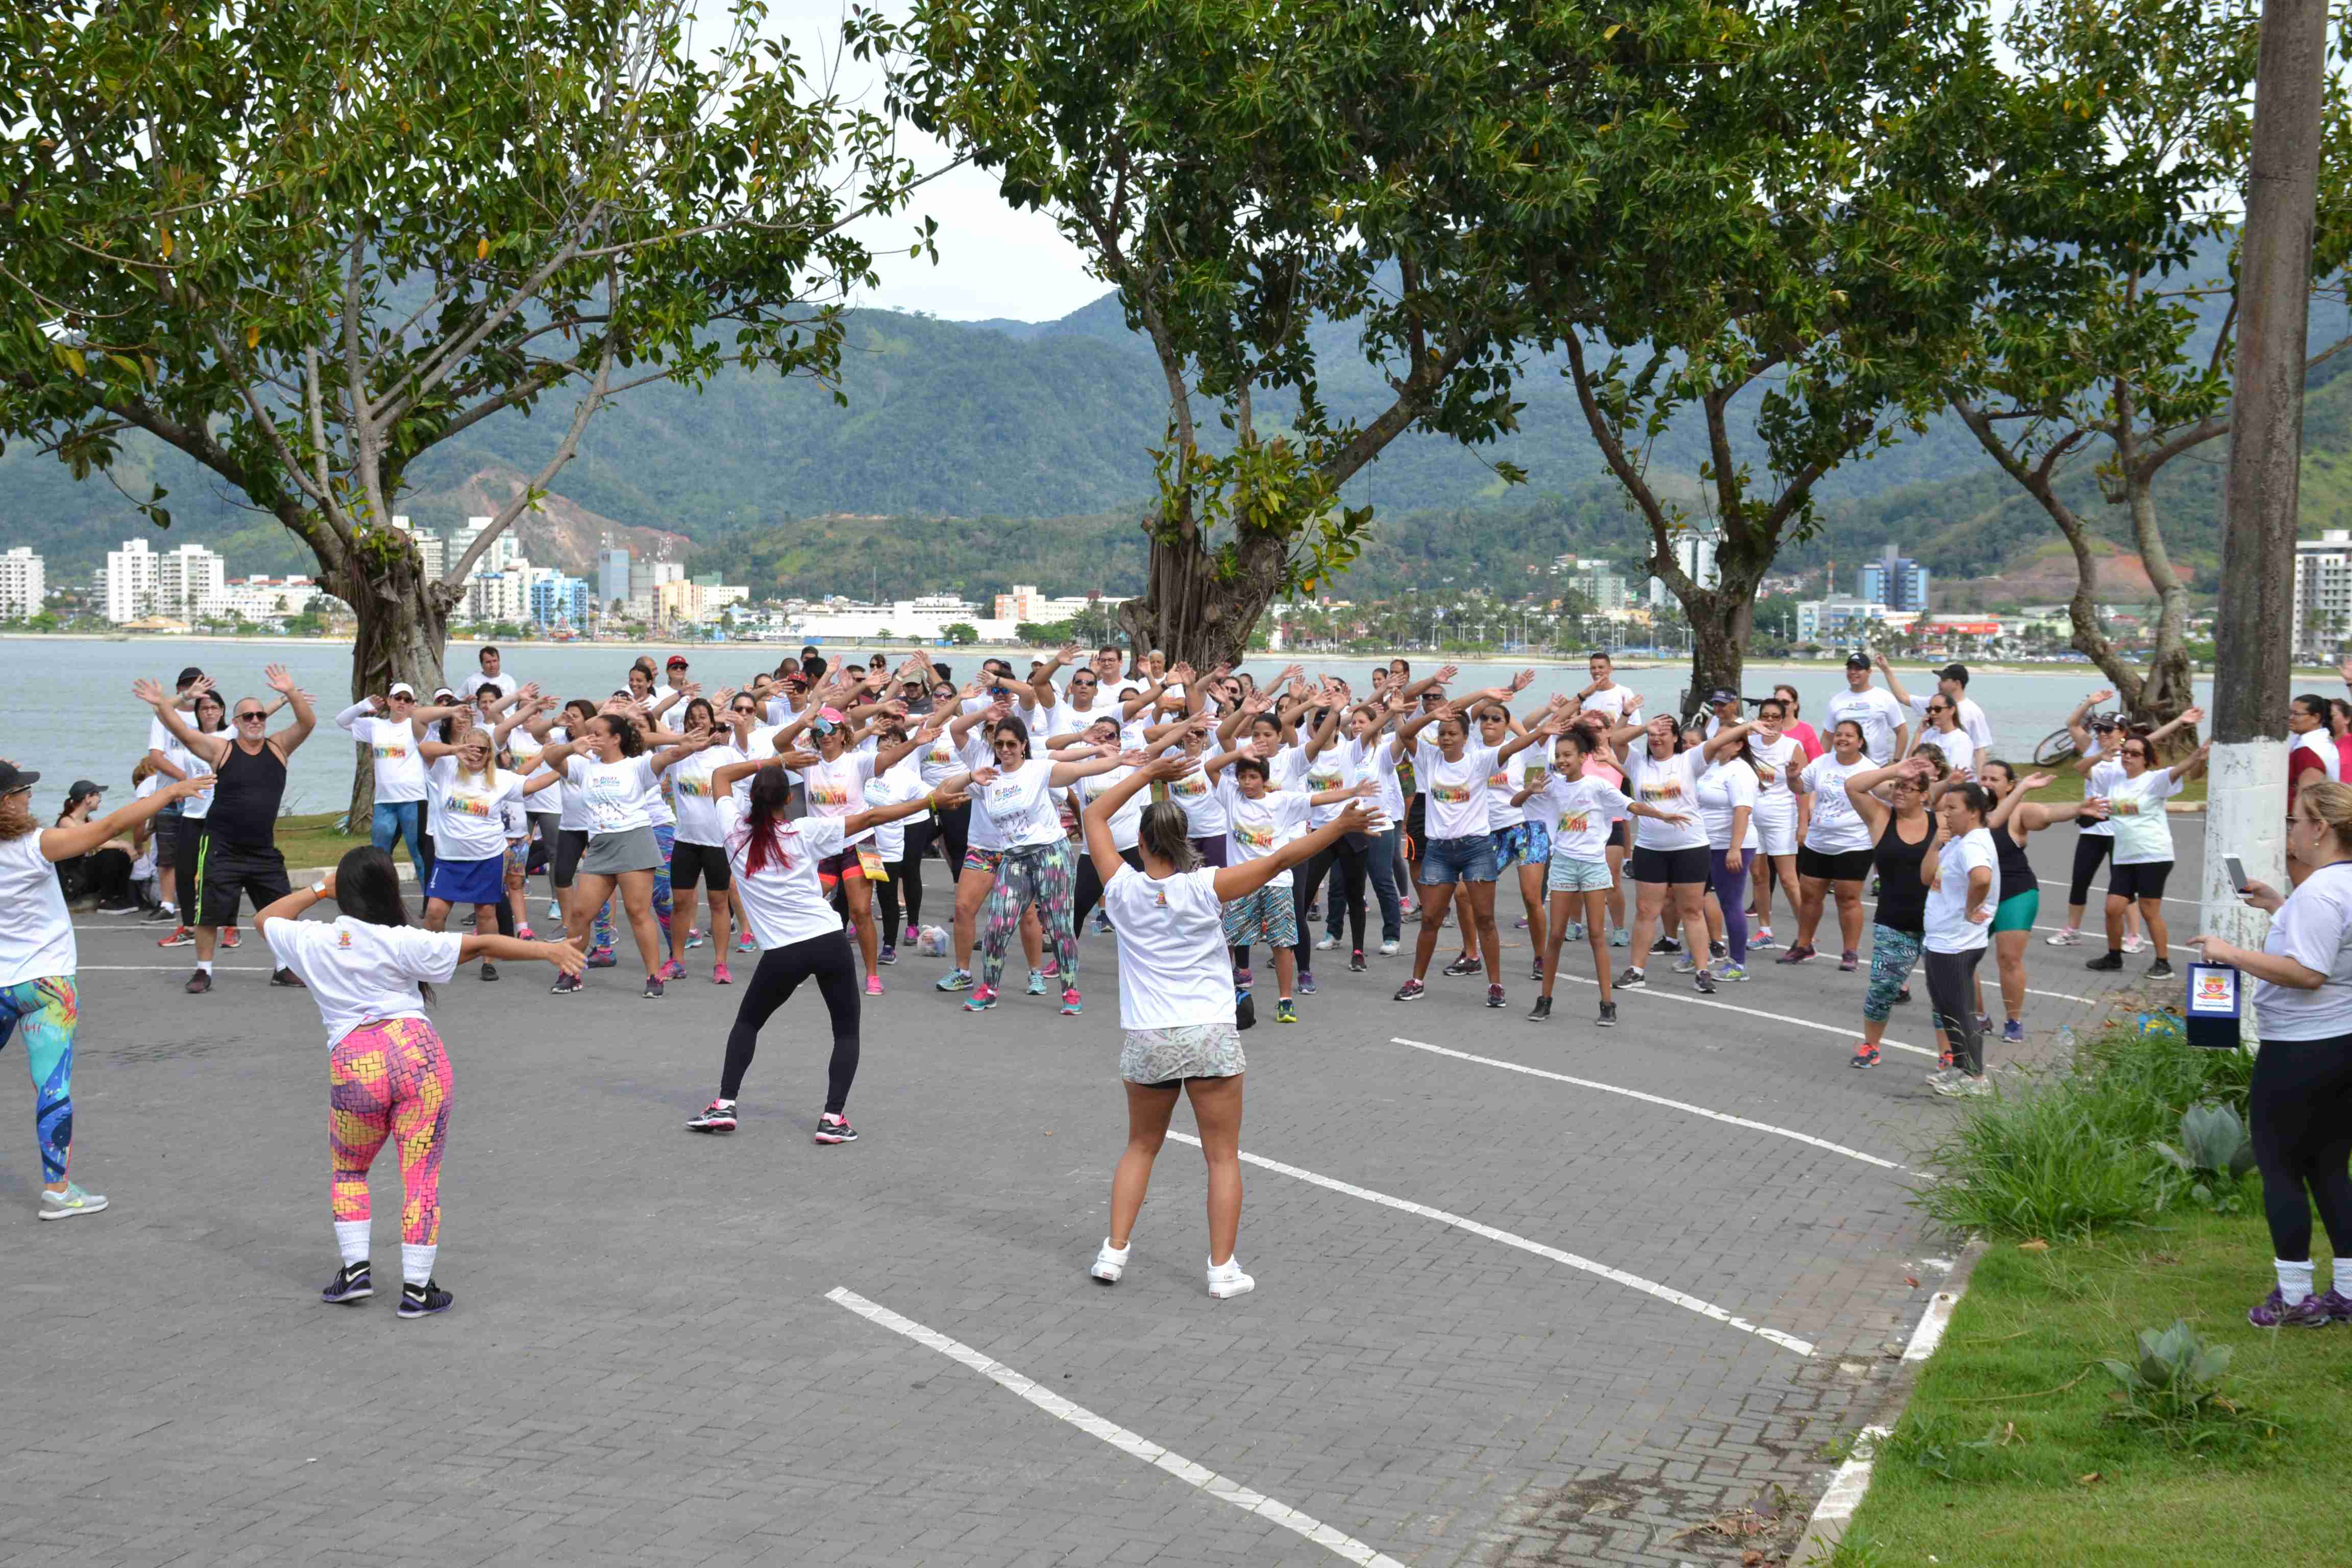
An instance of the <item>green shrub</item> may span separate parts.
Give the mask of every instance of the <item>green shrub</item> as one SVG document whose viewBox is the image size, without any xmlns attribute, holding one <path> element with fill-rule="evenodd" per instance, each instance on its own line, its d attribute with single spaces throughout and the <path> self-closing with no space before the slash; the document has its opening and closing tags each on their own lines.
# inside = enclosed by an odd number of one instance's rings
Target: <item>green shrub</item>
<svg viewBox="0 0 2352 1568">
<path fill-rule="evenodd" d="M 2112 1415 L 2114 1420 L 2141 1426 L 2184 1448 L 2202 1448 L 2223 1437 L 2273 1435 L 2273 1426 L 2226 1394 L 2231 1347 L 2209 1342 L 2178 1319 L 2167 1331 L 2143 1330 L 2137 1336 L 2137 1355 L 2130 1362 L 2105 1358 L 2101 1363 L 2117 1384 L 2121 1402 Z"/>
</svg>

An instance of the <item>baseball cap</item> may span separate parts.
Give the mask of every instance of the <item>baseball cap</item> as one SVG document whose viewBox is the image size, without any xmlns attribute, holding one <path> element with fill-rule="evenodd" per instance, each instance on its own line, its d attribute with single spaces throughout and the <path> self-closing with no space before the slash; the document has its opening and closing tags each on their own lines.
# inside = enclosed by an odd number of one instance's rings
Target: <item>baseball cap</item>
<svg viewBox="0 0 2352 1568">
<path fill-rule="evenodd" d="M 11 763 L 0 763 L 0 796 L 28 789 L 38 781 L 41 775 L 38 772 L 20 771 Z"/>
<path fill-rule="evenodd" d="M 1730 689 L 1718 688 L 1712 691 L 1707 700 L 1710 705 L 1718 705 L 1726 703 L 1738 703 L 1741 700 L 1738 693 Z"/>
<path fill-rule="evenodd" d="M 684 656 L 673 654 L 667 662 L 667 668 L 688 668 L 688 661 Z"/>
<path fill-rule="evenodd" d="M 407 696 L 413 699 L 415 695 L 415 689 L 407 682 L 394 682 L 388 689 L 387 696 Z"/>
<path fill-rule="evenodd" d="M 837 710 L 829 706 L 820 709 L 811 724 L 812 730 L 820 734 L 830 734 L 842 726 L 845 717 Z"/>
<path fill-rule="evenodd" d="M 183 669 L 177 678 L 175 684 L 177 688 L 184 689 L 204 676 L 204 672 L 199 668 L 191 666 Z"/>
<path fill-rule="evenodd" d="M 1946 667 L 1937 672 L 1939 679 L 1955 680 L 1963 684 L 1967 683 L 1969 678 L 1969 671 L 1963 664 L 1956 662 Z"/>
<path fill-rule="evenodd" d="M 1871 668 L 1871 659 L 1864 654 L 1858 651 L 1849 655 L 1845 661 L 1846 668 Z"/>
<path fill-rule="evenodd" d="M 101 795 L 105 792 L 104 786 L 91 780 L 79 779 L 73 782 L 67 794 L 68 805 L 89 795 Z"/>
</svg>

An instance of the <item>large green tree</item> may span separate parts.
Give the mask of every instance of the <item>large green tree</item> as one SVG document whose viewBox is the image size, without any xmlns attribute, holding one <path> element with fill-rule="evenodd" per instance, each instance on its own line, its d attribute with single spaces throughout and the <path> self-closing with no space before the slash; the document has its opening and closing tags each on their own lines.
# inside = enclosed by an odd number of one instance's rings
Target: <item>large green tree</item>
<svg viewBox="0 0 2352 1568">
<path fill-rule="evenodd" d="M 2194 668 L 2185 645 L 2189 590 L 2167 547 L 2155 487 L 2166 468 L 2230 434 L 2236 319 L 2236 233 L 2250 148 L 2260 6 L 2250 0 L 2032 0 L 2011 13 L 2004 33 L 2021 76 L 2014 199 L 1993 209 L 2000 286 L 1983 299 L 1970 351 L 1948 391 L 1953 409 L 2000 468 L 2034 500 L 2068 542 L 2078 563 L 2071 644 L 2097 665 L 2137 721 L 2165 722 L 2192 703 Z M 2070 477 L 2087 468 L 2099 501 L 2120 510 L 2158 602 L 2147 667 L 2129 666 L 2098 623 L 2096 526 Z M 2314 297 L 2342 300 L 2352 237 L 2352 120 L 2341 75 L 2329 77 L 2313 267 Z M 2340 328 L 2314 334 L 2313 367 L 2352 343 Z M 2229 300 L 2218 331 L 2200 327 L 2200 305 Z"/>
<path fill-rule="evenodd" d="M 545 491 L 609 398 L 656 380 L 698 385 L 729 362 L 830 379 L 836 365 L 844 291 L 872 279 L 869 254 L 845 225 L 901 205 L 918 177 L 893 152 L 887 123 L 813 86 L 791 52 L 762 37 L 762 6 L 740 0 L 700 38 L 681 0 L 21 0 L 0 16 L 0 438 L 30 438 L 83 476 L 107 471 L 132 430 L 175 447 L 310 547 L 326 588 L 356 612 L 353 695 L 438 680 L 447 618 L 484 549 Z M 539 469 L 468 551 L 435 579 L 392 519 L 415 459 L 487 419 L 549 413 L 558 409 Z M 171 521 L 161 490 L 132 500 L 160 527 Z"/>
</svg>

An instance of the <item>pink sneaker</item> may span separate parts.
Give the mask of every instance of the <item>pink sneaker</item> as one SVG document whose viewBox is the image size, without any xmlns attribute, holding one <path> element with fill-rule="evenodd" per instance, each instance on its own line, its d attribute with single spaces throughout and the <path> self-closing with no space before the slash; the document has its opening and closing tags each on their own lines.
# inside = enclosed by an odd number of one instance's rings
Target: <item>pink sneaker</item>
<svg viewBox="0 0 2352 1568">
<path fill-rule="evenodd" d="M 1079 1016 L 1082 1012 L 1082 1000 L 1080 992 L 1074 986 L 1064 990 L 1062 999 L 1061 1013 L 1066 1016 Z"/>
<path fill-rule="evenodd" d="M 726 963 L 722 960 L 715 963 L 712 974 L 712 984 L 721 985 L 731 984 L 731 974 Z"/>
<path fill-rule="evenodd" d="M 526 941 L 536 940 L 532 928 L 527 924 L 518 925 L 516 935 L 518 939 Z"/>
<path fill-rule="evenodd" d="M 900 945 L 911 948 L 919 946 L 919 928 L 910 924 L 907 926 Z"/>
<path fill-rule="evenodd" d="M 684 965 L 677 960 L 672 959 L 664 963 L 657 976 L 664 981 L 685 978 L 686 971 Z"/>
<path fill-rule="evenodd" d="M 1057 977 L 1059 973 L 1057 958 L 1048 955 L 1044 960 L 1039 973 L 1046 978 Z"/>
<path fill-rule="evenodd" d="M 885 994 L 884 983 L 878 974 L 870 974 L 866 982 L 865 994 L 870 996 L 877 996 Z"/>
</svg>

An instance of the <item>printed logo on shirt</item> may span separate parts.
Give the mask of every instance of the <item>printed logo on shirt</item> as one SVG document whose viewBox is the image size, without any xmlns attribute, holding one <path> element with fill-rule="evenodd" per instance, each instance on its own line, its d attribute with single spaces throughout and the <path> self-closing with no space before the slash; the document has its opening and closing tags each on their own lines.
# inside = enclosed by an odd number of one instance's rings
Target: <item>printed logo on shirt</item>
<svg viewBox="0 0 2352 1568">
<path fill-rule="evenodd" d="M 2142 814 L 2142 804 L 2137 799 L 2128 797 L 2110 798 L 2109 814 L 2111 817 L 2135 816 Z"/>
<path fill-rule="evenodd" d="M 1231 829 L 1236 841 L 1246 849 L 1260 854 L 1271 851 L 1275 847 L 1276 835 L 1273 826 L 1235 822 Z"/>
<path fill-rule="evenodd" d="M 1470 787 L 1466 785 L 1433 783 L 1428 791 L 1433 800 L 1444 805 L 1465 805 L 1472 798 Z"/>
<path fill-rule="evenodd" d="M 685 775 L 677 779 L 676 784 L 677 793 L 690 797 L 702 797 L 710 795 L 710 782 L 707 776 Z"/>
<path fill-rule="evenodd" d="M 846 788 L 829 780 L 816 779 L 810 783 L 809 797 L 811 804 L 817 806 L 839 806 L 850 804 L 850 796 Z"/>
<path fill-rule="evenodd" d="M 1591 825 L 1589 812 L 1580 810 L 1571 814 L 1564 813 L 1560 816 L 1557 830 L 1558 836 L 1571 837 L 1587 833 Z"/>
<path fill-rule="evenodd" d="M 489 797 L 472 795 L 454 795 L 449 797 L 445 809 L 467 816 L 486 819 L 493 815 L 493 803 Z"/>
<path fill-rule="evenodd" d="M 346 930 L 338 930 L 336 945 L 339 949 L 347 950 L 352 948 L 353 944 L 352 933 Z"/>
<path fill-rule="evenodd" d="M 1320 769 L 1310 772 L 1307 775 L 1307 782 L 1311 791 L 1318 793 L 1339 787 L 1341 781 L 1340 772 L 1336 767 L 1328 769 Z"/>
<path fill-rule="evenodd" d="M 1509 792 L 1513 787 L 1507 769 L 1498 765 L 1486 780 L 1487 787 L 1493 790 Z"/>
<path fill-rule="evenodd" d="M 1661 780 L 1645 780 L 1642 786 L 1642 797 L 1644 802 L 1653 804 L 1662 801 L 1680 802 L 1684 793 L 1682 782 L 1678 776 L 1671 776 Z"/>
<path fill-rule="evenodd" d="M 377 744 L 373 747 L 373 755 L 378 762 L 405 760 L 410 754 L 409 747 L 393 742 L 393 744 Z"/>
<path fill-rule="evenodd" d="M 1204 797 L 1209 790 L 1209 783 L 1204 772 L 1183 775 L 1169 783 L 1168 788 L 1171 795 L 1186 798 Z"/>
</svg>

